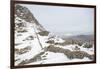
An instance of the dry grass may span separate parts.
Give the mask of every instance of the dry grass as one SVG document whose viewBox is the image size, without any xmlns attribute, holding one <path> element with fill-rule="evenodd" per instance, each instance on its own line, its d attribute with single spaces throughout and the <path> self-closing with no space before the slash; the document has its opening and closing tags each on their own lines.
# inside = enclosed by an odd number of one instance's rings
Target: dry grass
<svg viewBox="0 0 100 69">
<path fill-rule="evenodd" d="M 41 52 L 32 58 L 28 60 L 27 59 L 22 61 L 23 62 L 19 63 L 19 66 L 26 64 L 33 62 L 39 61 L 42 60 L 41 55 L 42 55 L 46 52 Z"/>
<path fill-rule="evenodd" d="M 44 50 L 49 51 L 57 53 L 63 53 L 70 59 L 78 58 L 79 59 L 84 59 L 82 58 L 86 57 L 90 59 L 93 60 L 93 55 L 91 55 L 84 51 L 71 51 L 67 49 L 63 49 L 59 47 L 55 47 L 52 45 L 51 45 Z"/>
<path fill-rule="evenodd" d="M 44 36 L 48 36 L 49 32 L 47 31 L 41 31 L 43 32 L 38 32 L 39 35 Z"/>
<path fill-rule="evenodd" d="M 86 43 L 86 45 L 85 43 L 83 47 L 86 48 L 92 48 L 94 46 L 92 44 L 88 43 Z"/>
<path fill-rule="evenodd" d="M 31 47 L 29 46 L 26 47 L 22 49 L 15 49 L 15 53 L 19 55 L 23 54 L 29 51 L 30 49 L 31 51 Z"/>
<path fill-rule="evenodd" d="M 41 56 L 47 51 L 53 52 L 56 53 L 61 53 L 65 54 L 67 58 L 65 59 L 69 58 L 70 59 L 75 59 L 75 58 L 79 59 L 83 59 L 85 57 L 90 58 L 88 59 L 93 60 L 94 59 L 94 55 L 91 55 L 83 51 L 71 51 L 67 49 L 63 49 L 59 47 L 56 47 L 52 45 L 49 46 L 44 48 L 44 52 L 41 52 L 32 58 L 28 60 L 24 60 L 18 65 L 22 65 L 27 64 L 33 62 L 39 61 L 43 60 Z M 44 57 L 46 57 L 45 55 Z M 60 57 L 60 56 L 59 55 L 59 57 Z M 46 60 L 46 59 L 45 58 L 45 60 Z"/>
</svg>

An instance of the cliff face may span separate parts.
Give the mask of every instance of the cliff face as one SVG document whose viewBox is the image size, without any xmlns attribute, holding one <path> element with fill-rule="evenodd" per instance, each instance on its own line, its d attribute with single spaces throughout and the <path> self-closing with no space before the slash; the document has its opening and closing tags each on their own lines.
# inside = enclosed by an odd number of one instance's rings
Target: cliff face
<svg viewBox="0 0 100 69">
<path fill-rule="evenodd" d="M 38 30 L 42 31 L 46 31 L 40 23 L 39 25 L 39 23 L 34 16 L 28 9 L 28 8 L 18 5 L 15 5 L 15 13 L 17 16 L 18 17 L 26 21 L 26 22 L 33 23 L 38 27 Z"/>
<path fill-rule="evenodd" d="M 65 61 L 72 62 L 70 61 L 74 62 L 70 59 L 76 59 L 76 58 L 82 61 L 82 60 L 85 61 L 89 61 L 93 60 L 93 56 L 92 58 L 93 52 L 91 55 L 91 50 L 93 50 L 93 48 L 87 50 L 81 46 L 76 45 L 78 44 L 68 45 L 66 44 L 65 40 L 64 40 L 59 37 L 55 35 L 51 35 L 53 34 L 51 33 L 44 28 L 36 19 L 33 14 L 29 11 L 29 9 L 20 5 L 15 5 L 15 32 L 14 30 L 15 34 L 15 46 L 14 44 L 15 48 L 15 65 L 33 64 L 39 64 L 54 63 L 58 63 L 67 62 Z M 83 58 L 87 57 L 86 58 L 86 59 Z M 76 56 L 75 54 L 76 52 Z"/>
</svg>

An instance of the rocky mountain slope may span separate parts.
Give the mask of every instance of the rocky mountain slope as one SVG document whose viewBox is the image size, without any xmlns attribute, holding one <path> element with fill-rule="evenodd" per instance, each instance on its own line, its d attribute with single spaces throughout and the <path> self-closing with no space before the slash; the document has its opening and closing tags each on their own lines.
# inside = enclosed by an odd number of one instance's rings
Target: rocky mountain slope
<svg viewBox="0 0 100 69">
<path fill-rule="evenodd" d="M 29 9 L 20 5 L 15 5 L 15 32 L 14 30 L 15 34 L 15 65 L 24 65 L 37 64 L 60 63 L 68 62 L 91 61 L 93 60 L 94 51 L 94 47 L 92 44 L 92 47 L 88 48 L 86 48 L 84 47 L 85 43 L 80 46 L 77 44 L 67 44 L 67 42 L 61 38 L 57 36 L 52 34 L 52 33 L 48 31 L 44 28 L 43 27 L 37 20 L 34 16 L 29 10 Z"/>
</svg>

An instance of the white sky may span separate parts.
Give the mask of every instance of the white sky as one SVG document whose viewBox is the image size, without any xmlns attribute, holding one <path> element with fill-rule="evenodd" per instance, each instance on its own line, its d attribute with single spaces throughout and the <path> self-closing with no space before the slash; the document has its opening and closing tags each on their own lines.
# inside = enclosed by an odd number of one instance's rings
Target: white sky
<svg viewBox="0 0 100 69">
<path fill-rule="evenodd" d="M 70 7 L 64 7 L 52 6 L 36 5 L 25 4 L 21 4 L 21 5 L 26 7 L 32 12 L 35 17 L 39 22 L 42 26 L 51 32 L 57 33 L 70 34 L 76 35 L 79 34 L 93 34 L 94 24 L 94 9 L 92 8 L 86 8 Z"/>
</svg>

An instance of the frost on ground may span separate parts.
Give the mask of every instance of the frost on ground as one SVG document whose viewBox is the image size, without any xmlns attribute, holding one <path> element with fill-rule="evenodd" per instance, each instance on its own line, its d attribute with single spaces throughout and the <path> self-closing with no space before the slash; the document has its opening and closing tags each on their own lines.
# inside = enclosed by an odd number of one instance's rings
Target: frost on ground
<svg viewBox="0 0 100 69">
<path fill-rule="evenodd" d="M 33 15 L 28 9 L 29 8 L 24 7 L 20 5 L 15 5 L 15 32 L 14 30 L 15 34 L 15 65 L 26 65 L 43 64 L 60 63 L 78 62 L 89 61 L 93 61 L 94 59 L 94 47 L 93 43 L 92 46 L 87 43 L 82 43 L 84 44 L 80 45 L 76 43 L 70 43 L 63 39 L 55 35 L 52 34 L 54 33 L 51 33 L 44 28 L 43 27 L 42 25 L 38 23 L 38 22 Z"/>
</svg>

